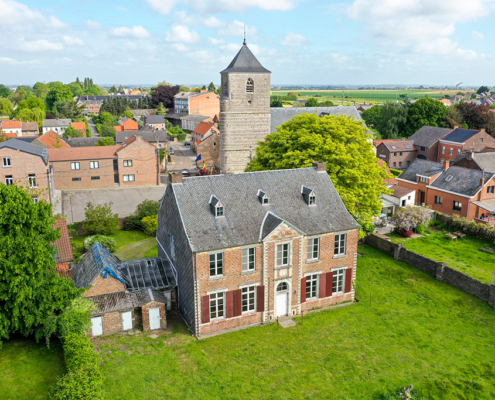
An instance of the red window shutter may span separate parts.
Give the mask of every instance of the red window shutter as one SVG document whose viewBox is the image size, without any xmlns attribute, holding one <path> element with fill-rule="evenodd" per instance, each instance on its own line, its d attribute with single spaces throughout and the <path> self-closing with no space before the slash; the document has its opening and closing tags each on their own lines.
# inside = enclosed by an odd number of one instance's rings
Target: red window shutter
<svg viewBox="0 0 495 400">
<path fill-rule="evenodd" d="M 306 300 L 306 277 L 304 277 L 301 281 L 301 303 L 304 303 Z"/>
<path fill-rule="evenodd" d="M 226 293 L 226 318 L 232 318 L 234 315 L 234 293 L 233 291 L 229 291 L 227 292 Z"/>
<path fill-rule="evenodd" d="M 326 274 L 323 274 L 323 273 L 319 275 L 319 298 L 325 298 L 326 296 L 326 278 L 327 278 Z"/>
<path fill-rule="evenodd" d="M 210 300 L 209 295 L 207 295 L 202 297 L 202 321 L 203 323 L 207 323 L 210 322 Z"/>
<path fill-rule="evenodd" d="M 326 275 L 326 296 L 328 297 L 332 296 L 333 288 L 333 272 L 328 272 Z"/>
<path fill-rule="evenodd" d="M 257 287 L 257 312 L 263 312 L 264 310 L 264 286 L 260 285 L 258 286 Z"/>
<path fill-rule="evenodd" d="M 346 270 L 345 293 L 347 293 L 351 291 L 352 285 L 352 268 L 350 268 Z"/>
<path fill-rule="evenodd" d="M 242 313 L 242 290 L 240 289 L 233 291 L 234 295 L 234 316 L 240 316 Z"/>
</svg>

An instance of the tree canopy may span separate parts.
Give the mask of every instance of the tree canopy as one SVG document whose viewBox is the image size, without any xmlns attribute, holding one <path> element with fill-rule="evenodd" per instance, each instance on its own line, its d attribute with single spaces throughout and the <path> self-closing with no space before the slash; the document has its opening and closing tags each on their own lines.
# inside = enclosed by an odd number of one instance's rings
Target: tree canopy
<svg viewBox="0 0 495 400">
<path fill-rule="evenodd" d="M 387 177 L 384 167 L 379 166 L 371 144 L 366 134 L 367 130 L 361 122 L 345 116 L 325 116 L 319 117 L 313 114 L 304 114 L 296 116 L 291 120 L 278 127 L 277 131 L 267 136 L 265 142 L 260 142 L 256 150 L 256 155 L 249 164 L 246 171 L 255 171 L 309 167 L 316 161 L 325 161 L 328 173 L 348 210 L 366 230 L 375 216 L 380 214 L 382 206 L 380 195 L 389 192 L 382 180 Z"/>
<path fill-rule="evenodd" d="M 448 112 L 448 108 L 441 102 L 431 98 L 425 97 L 410 105 L 407 112 L 407 120 L 405 132 L 408 137 L 424 126 L 428 126 L 439 127 L 445 125 L 445 118 Z"/>
<path fill-rule="evenodd" d="M 4 85 L 2 84 L 0 84 L 0 97 L 7 97 L 12 93 L 10 89 Z"/>
<path fill-rule="evenodd" d="M 305 104 L 305 107 L 316 107 L 318 104 L 318 100 L 315 98 L 310 98 L 310 100 L 309 98 Z"/>
<path fill-rule="evenodd" d="M 10 115 L 12 112 L 13 114 L 13 105 L 11 101 L 9 99 L 0 97 L 0 115 Z"/>
<path fill-rule="evenodd" d="M 397 139 L 402 132 L 404 132 L 407 119 L 407 115 L 408 111 L 407 107 L 402 104 L 398 103 L 386 102 L 381 108 L 381 115 L 376 124 L 375 127 L 384 138 L 391 139 Z"/>
<path fill-rule="evenodd" d="M 46 101 L 47 106 L 50 111 L 57 101 L 69 101 L 73 99 L 73 95 L 69 87 L 62 84 L 63 83 L 57 82 L 61 85 L 54 85 L 47 94 Z"/>
<path fill-rule="evenodd" d="M 481 86 L 477 91 L 476 93 L 479 94 L 487 92 L 489 92 L 489 88 L 486 86 Z"/>
<path fill-rule="evenodd" d="M 164 107 L 169 108 L 173 108 L 173 101 L 174 97 L 179 91 L 179 85 L 173 86 L 160 84 L 152 88 L 151 91 L 152 104 L 155 109 L 159 104 L 159 103 L 163 103 Z"/>
<path fill-rule="evenodd" d="M 10 335 L 17 332 L 26 336 L 34 333 L 39 340 L 43 335 L 43 324 L 50 318 L 59 313 L 80 293 L 69 279 L 60 277 L 56 271 L 55 255 L 57 250 L 50 244 L 61 236 L 55 228 L 51 205 L 43 200 L 35 204 L 30 196 L 22 187 L 0 184 L 0 325 L 0 339 L 8 339 Z"/>
<path fill-rule="evenodd" d="M 208 88 L 207 88 L 209 92 L 215 93 L 216 91 L 216 87 L 214 83 L 212 81 L 208 86 Z"/>
</svg>

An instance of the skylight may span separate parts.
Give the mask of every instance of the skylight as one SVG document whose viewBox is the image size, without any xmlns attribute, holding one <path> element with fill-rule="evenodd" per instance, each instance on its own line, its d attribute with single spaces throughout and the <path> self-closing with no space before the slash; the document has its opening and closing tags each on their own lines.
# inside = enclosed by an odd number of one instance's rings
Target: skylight
<svg viewBox="0 0 495 400">
<path fill-rule="evenodd" d="M 453 176 L 451 175 L 447 176 L 447 178 L 445 180 L 448 182 L 452 180 Z"/>
<path fill-rule="evenodd" d="M 391 146 L 392 149 L 396 150 L 396 146 Z"/>
<path fill-rule="evenodd" d="M 410 149 L 410 146 L 409 145 L 405 145 L 405 146 L 406 149 Z"/>
</svg>

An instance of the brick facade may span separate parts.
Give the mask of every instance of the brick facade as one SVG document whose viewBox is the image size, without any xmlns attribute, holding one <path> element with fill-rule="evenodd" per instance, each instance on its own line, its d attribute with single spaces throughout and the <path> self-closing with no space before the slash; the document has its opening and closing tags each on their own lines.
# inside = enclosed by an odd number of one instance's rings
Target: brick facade
<svg viewBox="0 0 495 400">
<path fill-rule="evenodd" d="M 439 143 L 437 140 L 432 146 L 428 147 L 421 146 L 417 145 L 413 145 L 417 151 L 417 158 L 424 159 L 435 162 L 438 162 L 438 151 Z"/>
<path fill-rule="evenodd" d="M 167 325 L 166 316 L 166 309 L 164 304 L 154 301 L 142 306 L 142 322 L 144 331 L 150 330 L 149 314 L 149 310 L 153 308 L 159 308 L 160 312 L 160 329 L 166 329 Z"/>
<path fill-rule="evenodd" d="M 144 185 L 159 185 L 159 174 L 160 168 L 159 159 L 159 155 L 156 147 L 139 137 L 129 145 L 122 148 L 117 152 L 119 168 L 119 180 L 121 186 Z M 124 181 L 124 175 L 134 175 L 135 179 L 134 182 Z M 124 166 L 126 160 L 132 160 L 132 166 L 128 167 Z"/>
<path fill-rule="evenodd" d="M 439 141 L 438 150 L 437 160 L 436 161 L 440 162 L 444 160 L 449 161 L 455 158 L 459 154 L 463 151 L 469 150 L 477 152 L 481 151 L 484 147 L 495 147 L 495 139 L 488 134 L 483 130 L 480 131 L 468 139 L 463 143 L 459 143 L 442 140 Z"/>
<path fill-rule="evenodd" d="M 137 328 L 141 322 L 139 318 L 136 314 L 134 310 L 129 310 L 125 311 L 120 311 L 110 312 L 105 314 L 99 315 L 95 315 L 97 318 L 98 316 L 102 317 L 102 323 L 103 335 L 108 335 L 113 334 L 119 332 L 123 330 L 123 326 L 122 313 L 127 312 L 131 312 L 132 318 L 132 329 Z M 89 335 L 92 336 L 92 331 L 90 327 Z"/>
<path fill-rule="evenodd" d="M 199 115 L 203 115 L 212 118 L 216 115 L 220 113 L 220 100 L 218 95 L 214 93 L 208 92 L 202 95 L 190 98 L 189 101 L 189 114 Z"/>
<path fill-rule="evenodd" d="M 387 147 L 385 143 L 381 143 L 377 148 L 377 157 L 385 161 L 389 168 L 397 169 L 402 170 L 407 168 L 416 159 L 417 151 L 413 148 L 408 151 L 406 150 L 390 151 Z"/>
<path fill-rule="evenodd" d="M 220 135 L 216 132 L 204 140 L 197 142 L 196 147 L 196 154 L 202 156 L 201 162 L 203 162 L 208 166 L 213 166 L 220 167 Z"/>
<path fill-rule="evenodd" d="M 115 278 L 110 275 L 107 276 L 107 278 L 103 278 L 100 274 L 94 281 L 91 287 L 85 292 L 84 296 L 87 297 L 99 295 L 107 293 L 119 292 L 125 290 L 125 286 L 122 282 Z"/>
<path fill-rule="evenodd" d="M 110 158 L 96 158 L 92 160 L 86 159 L 82 160 L 78 159 L 63 161 L 49 161 L 53 168 L 54 182 L 55 189 L 60 190 L 91 188 L 111 187 L 115 186 L 114 179 L 114 157 Z M 79 162 L 79 169 L 73 170 L 70 165 L 75 162 Z M 98 168 L 90 168 L 91 162 L 98 162 Z M 49 149 L 55 151 L 60 149 Z"/>
</svg>

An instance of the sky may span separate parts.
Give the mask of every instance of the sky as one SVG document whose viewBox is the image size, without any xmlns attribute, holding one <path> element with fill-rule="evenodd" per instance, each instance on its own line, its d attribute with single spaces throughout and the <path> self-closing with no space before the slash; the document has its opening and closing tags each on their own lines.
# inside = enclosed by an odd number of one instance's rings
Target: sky
<svg viewBox="0 0 495 400">
<path fill-rule="evenodd" d="M 118 0 L 0 0 L 0 83 L 12 85 L 58 80 L 68 84 L 78 78 L 90 77 L 98 84 L 155 84 L 163 80 L 176 84 L 220 84 L 220 71 L 226 67 L 242 45 L 245 26 L 248 46 L 264 66 L 272 72 L 272 85 L 308 84 L 329 85 L 401 84 L 406 85 L 454 85 L 461 81 L 466 86 L 492 85 L 495 48 L 492 40 L 494 33 L 495 0 L 360 0 L 338 1 L 310 0 Z"/>
</svg>

